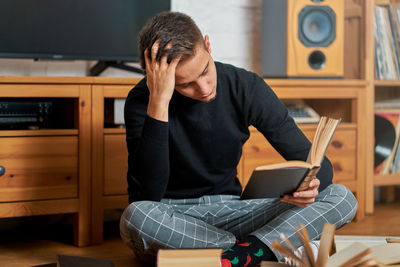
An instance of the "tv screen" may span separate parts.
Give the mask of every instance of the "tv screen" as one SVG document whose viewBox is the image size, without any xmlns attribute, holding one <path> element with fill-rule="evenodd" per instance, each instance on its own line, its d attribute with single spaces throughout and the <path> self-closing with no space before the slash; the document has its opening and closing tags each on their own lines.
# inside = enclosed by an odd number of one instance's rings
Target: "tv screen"
<svg viewBox="0 0 400 267">
<path fill-rule="evenodd" d="M 0 57 L 7 58 L 59 59 L 93 60 L 135 62 L 138 58 L 137 51 L 137 34 L 148 19 L 159 12 L 170 10 L 170 0 L 165 0 L 0 0 Z"/>
</svg>

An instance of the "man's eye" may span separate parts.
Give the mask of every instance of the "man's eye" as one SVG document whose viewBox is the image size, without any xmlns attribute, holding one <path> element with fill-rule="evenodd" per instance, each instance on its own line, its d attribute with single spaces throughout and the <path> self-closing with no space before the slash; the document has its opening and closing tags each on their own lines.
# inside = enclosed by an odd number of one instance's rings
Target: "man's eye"
<svg viewBox="0 0 400 267">
<path fill-rule="evenodd" d="M 180 87 L 182 88 L 186 88 L 191 84 L 187 83 L 185 84 L 181 84 Z"/>
</svg>

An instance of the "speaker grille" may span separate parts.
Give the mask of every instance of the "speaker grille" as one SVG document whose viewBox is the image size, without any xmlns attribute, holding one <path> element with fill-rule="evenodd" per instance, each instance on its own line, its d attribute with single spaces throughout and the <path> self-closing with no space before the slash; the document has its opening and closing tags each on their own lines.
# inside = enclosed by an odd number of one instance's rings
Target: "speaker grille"
<svg viewBox="0 0 400 267">
<path fill-rule="evenodd" d="M 310 47 L 327 47 L 335 40 L 336 36 L 336 15 L 330 7 L 326 6 L 305 6 L 301 11 L 298 16 L 299 21 L 298 26 L 298 31 L 299 39 L 305 46 Z"/>
</svg>

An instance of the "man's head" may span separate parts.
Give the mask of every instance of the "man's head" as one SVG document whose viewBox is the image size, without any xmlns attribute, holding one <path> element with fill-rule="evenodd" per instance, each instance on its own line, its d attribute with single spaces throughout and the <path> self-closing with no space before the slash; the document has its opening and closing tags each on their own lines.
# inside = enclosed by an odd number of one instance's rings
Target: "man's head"
<svg viewBox="0 0 400 267">
<path fill-rule="evenodd" d="M 196 44 L 203 44 L 203 37 L 201 32 L 193 20 L 188 16 L 182 13 L 176 12 L 162 12 L 149 20 L 139 33 L 138 38 L 138 51 L 140 63 L 143 70 L 145 70 L 144 50 L 151 48 L 156 41 L 160 39 L 159 47 L 159 51 L 155 60 L 159 61 L 163 55 L 168 54 L 168 63 L 174 58 L 181 56 L 181 62 L 194 55 Z M 171 49 L 165 49 L 168 43 L 172 44 Z"/>
<path fill-rule="evenodd" d="M 175 73 L 175 89 L 181 94 L 190 98 L 205 102 L 212 100 L 216 95 L 216 87 L 217 81 L 215 64 L 210 54 L 211 50 L 208 35 L 203 39 L 201 32 L 195 23 L 191 18 L 184 14 L 176 12 L 163 12 L 150 19 L 140 32 L 138 38 L 138 45 L 140 61 L 142 68 L 146 70 L 145 51 L 151 51 L 156 42 L 158 51 L 155 57 L 155 61 L 160 61 L 163 56 L 167 56 L 167 62 L 169 63 L 175 58 L 180 58 Z M 148 60 L 151 60 L 150 55 Z"/>
</svg>

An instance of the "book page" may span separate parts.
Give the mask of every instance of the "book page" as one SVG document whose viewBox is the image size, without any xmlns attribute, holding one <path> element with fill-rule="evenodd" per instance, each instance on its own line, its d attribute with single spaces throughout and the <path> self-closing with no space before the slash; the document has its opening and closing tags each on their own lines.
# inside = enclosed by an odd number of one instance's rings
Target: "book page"
<svg viewBox="0 0 400 267">
<path fill-rule="evenodd" d="M 324 157 L 327 149 L 338 126 L 340 122 L 340 120 L 325 117 L 321 117 L 320 121 L 317 127 L 316 131 L 310 151 L 308 155 L 307 162 L 311 164 L 312 169 L 299 187 L 297 191 L 302 191 L 307 189 L 310 182 L 317 173 Z"/>
<path fill-rule="evenodd" d="M 321 117 L 315 133 L 314 136 L 312 143 L 312 145 L 308 155 L 307 162 L 311 163 L 312 164 L 315 153 L 316 148 L 317 148 L 321 133 L 322 129 L 325 125 L 326 121 L 326 117 Z"/>
<path fill-rule="evenodd" d="M 315 166 L 320 166 L 321 163 L 325 155 L 326 151 L 339 124 L 340 120 L 323 117 L 322 116 L 320 122 L 318 125 L 314 138 L 310 151 L 308 159 L 308 162 Z"/>
<path fill-rule="evenodd" d="M 349 266 L 353 261 L 353 263 L 359 260 L 365 256 L 371 253 L 370 249 L 364 245 L 358 242 L 355 242 L 350 245 L 344 249 L 333 255 L 329 258 L 326 266 L 328 267 Z"/>
<path fill-rule="evenodd" d="M 336 229 L 336 225 L 327 223 L 325 223 L 321 236 L 320 241 L 320 245 L 317 258 L 316 266 L 319 267 L 325 267 L 329 257 L 329 253 L 331 250 L 333 244 L 335 231 Z"/>
<path fill-rule="evenodd" d="M 298 167 L 308 168 L 312 167 L 310 163 L 301 161 L 297 161 L 293 160 L 294 161 L 289 161 L 281 163 L 271 164 L 260 166 L 258 166 L 255 170 L 259 171 L 260 170 L 268 170 L 285 168 Z"/>
<path fill-rule="evenodd" d="M 400 264 L 400 243 L 387 243 L 389 244 L 385 244 L 377 246 L 371 248 L 373 256 L 379 263 L 387 265 L 392 264 Z"/>
</svg>

